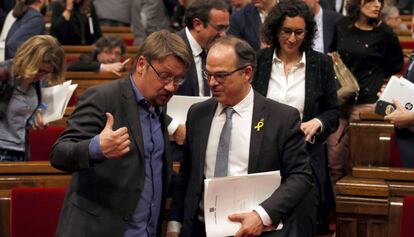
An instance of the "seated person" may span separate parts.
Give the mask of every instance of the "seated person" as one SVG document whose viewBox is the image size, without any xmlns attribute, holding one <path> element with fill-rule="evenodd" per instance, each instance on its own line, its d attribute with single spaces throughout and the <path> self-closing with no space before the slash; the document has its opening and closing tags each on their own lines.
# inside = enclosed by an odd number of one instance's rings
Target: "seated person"
<svg viewBox="0 0 414 237">
<path fill-rule="evenodd" d="M 392 6 L 384 6 L 384 7 L 381 12 L 381 15 L 384 22 L 390 27 L 394 30 L 408 30 L 406 24 L 403 24 L 402 21 L 399 10 L 397 7 L 390 5 Z"/>
<path fill-rule="evenodd" d="M 111 72 L 119 76 L 124 69 L 124 64 L 120 62 L 122 57 L 125 53 L 127 49 L 123 40 L 117 36 L 102 36 L 95 44 L 95 48 L 91 54 L 82 54 L 79 58 L 79 60 L 72 63 L 68 66 L 67 71 L 104 71 Z"/>
</svg>

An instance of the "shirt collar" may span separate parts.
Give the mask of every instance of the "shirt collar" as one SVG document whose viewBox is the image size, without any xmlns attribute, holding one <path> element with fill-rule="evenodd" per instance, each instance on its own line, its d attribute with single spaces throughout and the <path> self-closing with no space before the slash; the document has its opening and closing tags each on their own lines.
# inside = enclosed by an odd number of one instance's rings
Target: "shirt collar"
<svg viewBox="0 0 414 237">
<path fill-rule="evenodd" d="M 300 61 L 296 64 L 294 66 L 306 65 L 306 54 L 304 51 L 302 54 L 302 57 Z M 272 62 L 275 64 L 282 63 L 282 60 L 279 58 L 278 57 L 276 53 L 276 50 L 274 50 L 273 54 L 273 58 Z"/>
<path fill-rule="evenodd" d="M 322 20 L 323 9 L 321 6 L 320 9 L 318 13 L 317 14 L 316 13 L 314 17 L 315 21 L 321 20 L 320 21 Z"/>
<path fill-rule="evenodd" d="M 192 53 L 194 57 L 199 56 L 199 55 L 203 50 L 203 49 L 196 40 L 195 40 L 190 31 L 187 26 L 185 29 L 185 32 L 188 39 L 191 49 Z"/>
<path fill-rule="evenodd" d="M 136 85 L 133 79 L 131 74 L 129 75 L 130 79 L 136 100 L 139 105 L 140 106 L 144 109 L 148 111 L 154 111 L 158 114 L 161 112 L 161 108 L 158 106 L 151 106 L 147 100 L 144 97 L 137 86 Z"/>
<path fill-rule="evenodd" d="M 248 115 L 249 110 L 251 110 L 253 103 L 254 98 L 254 94 L 253 90 L 250 85 L 249 92 L 244 99 L 242 99 L 239 103 L 232 107 L 239 116 L 243 118 L 244 116 Z M 218 114 L 220 115 L 225 112 L 224 111 L 225 108 L 229 106 L 225 105 L 221 104 L 223 103 L 218 103 L 218 106 L 217 111 L 219 111 Z"/>
</svg>

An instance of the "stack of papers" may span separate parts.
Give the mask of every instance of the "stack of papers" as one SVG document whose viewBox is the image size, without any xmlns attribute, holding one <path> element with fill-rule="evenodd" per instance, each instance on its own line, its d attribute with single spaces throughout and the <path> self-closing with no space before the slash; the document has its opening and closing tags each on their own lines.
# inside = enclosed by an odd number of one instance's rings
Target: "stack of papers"
<svg viewBox="0 0 414 237">
<path fill-rule="evenodd" d="M 274 192 L 280 185 L 281 180 L 280 171 L 270 171 L 272 172 L 267 172 L 236 176 L 219 178 L 205 179 L 204 202 L 204 213 L 207 237 L 215 237 L 232 236 L 238 231 L 241 226 L 240 222 L 231 222 L 228 218 L 229 215 L 238 213 L 249 212 L 256 208 Z M 282 228 L 280 224 L 278 228 Z"/>
<path fill-rule="evenodd" d="M 70 80 L 62 84 L 56 85 L 51 87 L 41 88 L 42 99 L 42 103 L 45 105 L 46 109 L 42 114 L 42 116 L 44 123 L 49 123 L 56 120 L 63 118 L 65 111 L 71 97 L 77 86 L 77 84 L 72 85 Z"/>
</svg>

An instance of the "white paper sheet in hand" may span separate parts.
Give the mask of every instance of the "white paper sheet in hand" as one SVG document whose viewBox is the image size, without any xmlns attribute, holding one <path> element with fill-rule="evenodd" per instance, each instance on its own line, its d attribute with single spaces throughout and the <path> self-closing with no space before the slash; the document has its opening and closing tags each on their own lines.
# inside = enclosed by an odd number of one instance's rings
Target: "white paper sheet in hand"
<svg viewBox="0 0 414 237">
<path fill-rule="evenodd" d="M 266 172 L 239 176 L 225 177 L 221 178 L 205 179 L 204 202 L 204 211 L 207 236 L 210 237 L 215 237 L 232 236 L 238 231 L 241 226 L 240 222 L 231 222 L 227 217 L 232 214 L 252 211 L 255 208 L 262 202 L 268 198 L 279 187 L 281 180 L 280 171 L 272 171 L 270 172 Z"/>
<path fill-rule="evenodd" d="M 180 124 L 184 124 L 186 121 L 187 113 L 192 104 L 193 104 L 204 101 L 212 97 L 206 97 L 188 96 L 184 96 L 174 95 L 170 100 L 168 103 L 167 108 L 167 114 L 173 118 L 179 121 Z"/>
<path fill-rule="evenodd" d="M 65 110 L 68 104 L 71 97 L 77 86 L 77 84 L 71 85 L 71 81 L 67 81 L 62 84 L 57 85 L 45 88 L 41 88 L 42 99 L 42 103 L 47 104 L 47 108 L 42 114 L 44 123 L 48 123 L 60 119 L 63 117 Z"/>
</svg>

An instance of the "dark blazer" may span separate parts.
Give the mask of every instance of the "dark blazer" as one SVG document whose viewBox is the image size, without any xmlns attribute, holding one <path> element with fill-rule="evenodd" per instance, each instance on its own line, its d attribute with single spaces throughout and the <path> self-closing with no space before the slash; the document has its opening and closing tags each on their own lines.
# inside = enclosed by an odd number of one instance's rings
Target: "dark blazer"
<svg viewBox="0 0 414 237">
<path fill-rule="evenodd" d="M 261 21 L 259 13 L 256 7 L 251 3 L 250 3 L 232 15 L 230 19 L 230 23 L 229 27 L 228 34 L 233 35 L 239 38 L 243 39 L 249 43 L 256 51 L 260 49 L 260 33 Z"/>
<path fill-rule="evenodd" d="M 337 21 L 344 17 L 344 16 L 334 11 L 323 9 L 322 14 L 323 33 L 324 49 L 324 53 L 328 52 L 334 47 L 331 45 L 335 43 L 334 37 L 335 35 L 335 28 Z"/>
<path fill-rule="evenodd" d="M 80 99 L 79 104 L 68 121 L 68 126 L 54 146 L 51 155 L 51 162 L 52 166 L 64 171 L 73 172 L 72 179 L 69 185 L 62 210 L 57 232 L 57 236 L 87 237 L 92 236 L 123 236 L 131 216 L 134 212 L 142 192 L 145 178 L 144 151 L 138 107 L 129 76 L 104 85 L 95 86 L 87 90 Z M 95 161 L 89 158 L 89 145 L 92 138 L 101 132 L 106 123 L 105 112 L 110 112 L 114 117 L 113 131 L 124 126 L 128 128 L 130 140 L 130 152 L 120 158 Z M 163 201 L 168 187 L 172 168 L 172 164 L 169 154 L 169 144 L 166 130 L 162 119 L 164 134 L 165 151 L 163 157 Z"/>
<path fill-rule="evenodd" d="M 34 9 L 29 7 L 28 11 L 19 19 L 14 22 L 11 27 L 7 35 L 6 40 L 5 59 L 10 59 L 14 57 L 17 50 L 24 42 L 33 36 L 46 34 L 45 22 L 44 17 L 41 13 Z"/>
<path fill-rule="evenodd" d="M 325 147 L 324 143 L 329 135 L 337 129 L 339 121 L 339 108 L 336 91 L 336 81 L 335 83 L 332 61 L 329 56 L 310 50 L 312 51 L 306 52 L 305 85 L 305 101 L 303 117 L 303 123 L 317 117 L 323 123 L 323 131 L 316 135 L 315 145 L 308 144 L 308 150 L 311 155 L 311 162 L 318 180 L 319 184 L 322 188 L 328 178 L 327 173 L 327 160 Z M 253 88 L 259 93 L 265 96 L 267 95 L 268 88 L 271 72 L 274 48 L 267 48 L 260 51 L 258 55 L 257 69 L 252 82 Z"/>
<path fill-rule="evenodd" d="M 299 234 L 306 227 L 296 215 L 294 209 L 300 206 L 299 204 L 312 188 L 313 179 L 308 155 L 305 150 L 304 137 L 299 128 L 300 120 L 298 112 L 293 108 L 265 98 L 255 92 L 250 143 L 248 173 L 255 173 L 276 170 L 280 170 L 283 178 L 281 186 L 265 201 L 261 204 L 275 224 L 283 220 L 284 227 L 282 231 L 269 232 L 271 236 L 308 236 Z M 171 219 L 182 223 L 181 236 L 190 236 L 194 223 L 197 218 L 199 203 L 203 193 L 203 188 L 205 157 L 211 124 L 217 105 L 216 100 L 210 99 L 204 102 L 193 105 L 188 112 L 187 120 L 186 155 L 182 163 L 177 182 L 171 214 Z M 312 208 L 317 205 L 312 202 L 312 198 L 305 198 L 306 202 L 311 202 L 310 209 L 300 208 L 311 216 Z M 257 131 L 254 127 L 260 120 L 264 121 L 263 130 Z M 311 236 L 312 230 L 307 229 L 303 231 Z"/>
<path fill-rule="evenodd" d="M 185 81 L 179 88 L 176 94 L 178 95 L 195 96 L 199 96 L 199 89 L 197 72 L 195 64 L 194 59 L 195 58 L 191 57 L 191 64 L 184 76 Z M 190 52 L 190 55 L 193 56 L 193 53 L 189 42 L 187 37 L 185 33 L 185 29 L 182 29 L 177 33 L 184 41 L 188 47 Z"/>
</svg>

